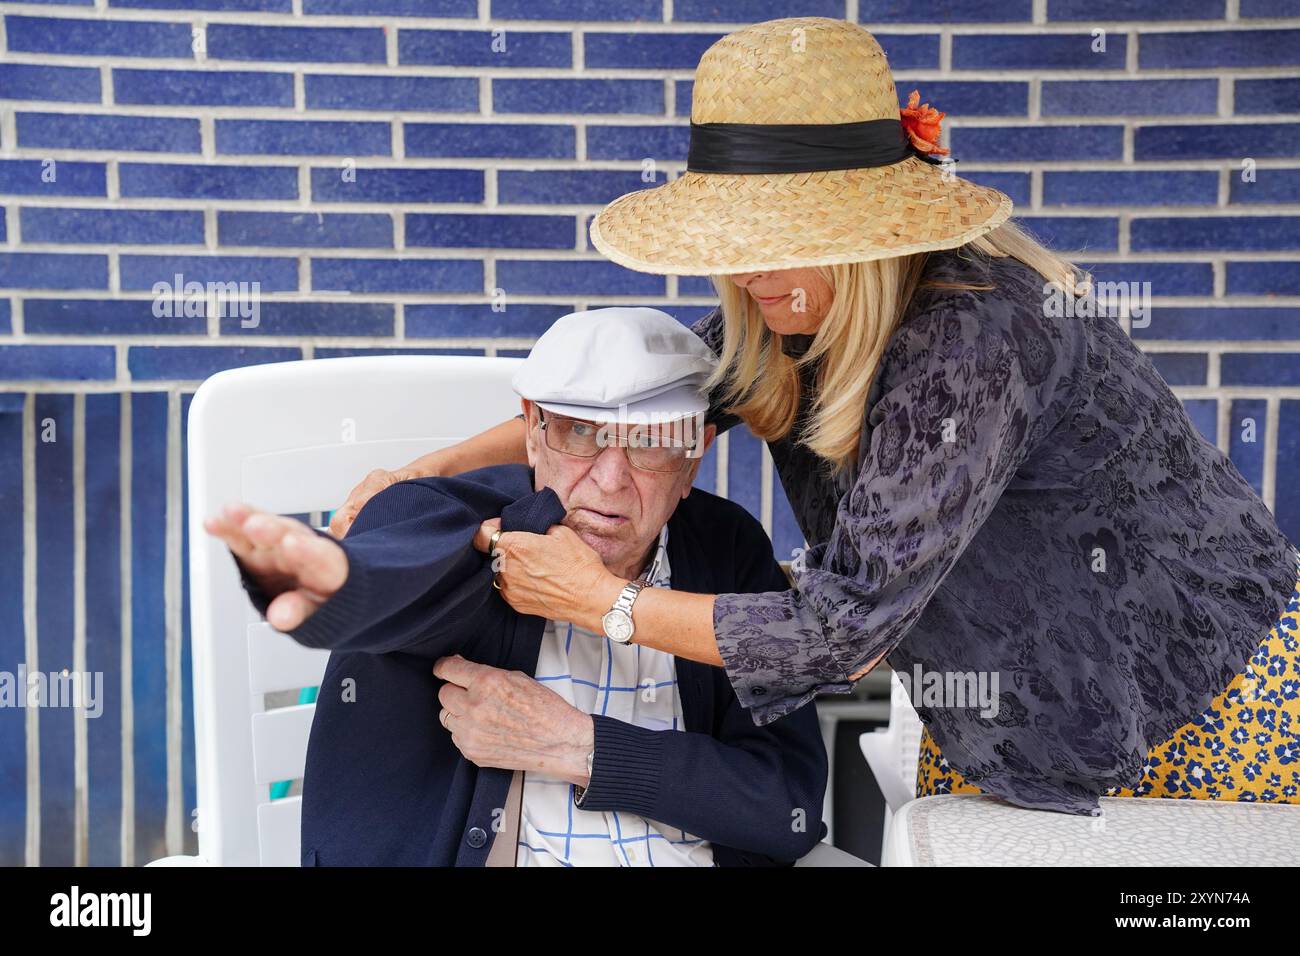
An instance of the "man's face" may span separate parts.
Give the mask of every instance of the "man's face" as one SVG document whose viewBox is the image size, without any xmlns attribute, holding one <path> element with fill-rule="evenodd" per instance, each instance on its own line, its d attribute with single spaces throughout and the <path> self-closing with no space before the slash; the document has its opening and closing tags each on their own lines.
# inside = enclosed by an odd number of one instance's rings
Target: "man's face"
<svg viewBox="0 0 1300 956">
<path fill-rule="evenodd" d="M 579 457 L 550 448 L 539 424 L 539 414 L 550 420 L 560 417 L 539 409 L 535 404 L 525 399 L 522 403 L 528 426 L 527 447 L 530 465 L 535 469 L 536 488 L 551 487 L 567 510 L 564 522 L 600 555 L 607 569 L 630 577 L 642 572 L 641 562 L 680 500 L 689 494 L 701 457 L 688 458 L 678 472 L 654 472 L 632 466 L 625 449 L 616 443 L 599 449 L 594 458 Z M 709 424 L 700 438 L 706 450 L 717 431 Z M 591 427 L 599 429 L 600 423 L 591 423 Z"/>
</svg>

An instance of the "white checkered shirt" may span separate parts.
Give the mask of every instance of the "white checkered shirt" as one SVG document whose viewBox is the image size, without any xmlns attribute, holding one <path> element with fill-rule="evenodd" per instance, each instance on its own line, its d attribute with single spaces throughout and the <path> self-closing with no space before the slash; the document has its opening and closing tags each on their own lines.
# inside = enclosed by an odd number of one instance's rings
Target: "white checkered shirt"
<svg viewBox="0 0 1300 956">
<path fill-rule="evenodd" d="M 712 845 L 689 833 L 628 812 L 584 810 L 573 805 L 574 784 L 530 771 L 524 777 L 516 866 L 713 866 Z M 634 644 L 619 644 L 566 622 L 548 621 L 543 635 L 535 678 L 584 713 L 599 714 L 658 731 L 684 730 L 673 655 Z M 649 578 L 654 587 L 670 587 L 666 525 L 659 539 Z"/>
</svg>

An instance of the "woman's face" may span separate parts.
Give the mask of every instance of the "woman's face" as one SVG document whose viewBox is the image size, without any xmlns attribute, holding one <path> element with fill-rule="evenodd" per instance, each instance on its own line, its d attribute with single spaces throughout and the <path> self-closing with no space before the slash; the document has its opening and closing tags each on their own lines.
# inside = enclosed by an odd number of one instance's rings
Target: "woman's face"
<svg viewBox="0 0 1300 956">
<path fill-rule="evenodd" d="M 733 283 L 742 290 L 747 291 L 758 305 L 768 327 L 772 332 L 783 335 L 814 334 L 826 316 L 833 299 L 833 291 L 829 283 L 820 276 L 815 268 L 794 269 L 736 274 L 730 276 Z"/>
</svg>

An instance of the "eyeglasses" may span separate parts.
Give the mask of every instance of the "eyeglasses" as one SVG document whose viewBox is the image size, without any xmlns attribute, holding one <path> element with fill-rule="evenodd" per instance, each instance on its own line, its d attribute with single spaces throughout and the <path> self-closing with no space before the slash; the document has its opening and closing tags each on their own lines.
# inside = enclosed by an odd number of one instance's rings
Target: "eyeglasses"
<svg viewBox="0 0 1300 956">
<path fill-rule="evenodd" d="M 557 452 L 583 458 L 594 458 L 606 448 L 617 445 L 625 448 L 629 463 L 634 467 L 650 472 L 671 473 L 680 471 L 688 459 L 696 456 L 697 442 L 685 440 L 684 433 L 690 433 L 689 418 L 663 424 L 620 425 L 613 423 L 599 423 L 548 413 L 544 416 L 539 408 L 539 428 L 543 431 L 547 446 Z"/>
</svg>

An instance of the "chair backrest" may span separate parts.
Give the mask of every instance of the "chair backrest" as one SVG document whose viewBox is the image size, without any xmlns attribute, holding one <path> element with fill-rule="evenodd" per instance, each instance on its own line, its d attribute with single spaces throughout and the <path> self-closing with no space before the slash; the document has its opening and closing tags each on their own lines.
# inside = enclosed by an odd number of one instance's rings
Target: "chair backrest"
<svg viewBox="0 0 1300 956">
<path fill-rule="evenodd" d="M 302 778 L 314 704 L 266 709 L 265 694 L 318 685 L 328 652 L 304 648 L 268 626 L 250 606 L 226 546 L 203 531 L 202 520 L 233 500 L 278 514 L 302 514 L 336 509 L 370 469 L 395 467 L 503 421 L 518 412 L 518 399 L 508 383 L 520 359 L 449 356 L 391 356 L 328 359 L 260 365 L 220 372 L 203 383 L 192 401 L 188 420 L 189 540 L 199 855 L 214 865 L 299 865 L 300 797 L 270 800 L 271 783 Z"/>
<path fill-rule="evenodd" d="M 923 725 L 897 673 L 893 672 L 891 676 L 890 727 L 895 733 L 893 758 L 896 762 L 897 772 L 910 795 L 914 798 L 917 775 L 920 746 Z"/>
<path fill-rule="evenodd" d="M 860 746 L 887 804 L 886 822 L 890 814 L 914 799 L 922 728 L 922 723 L 897 673 L 890 672 L 890 719 L 888 727 L 863 733 L 859 738 Z"/>
</svg>

